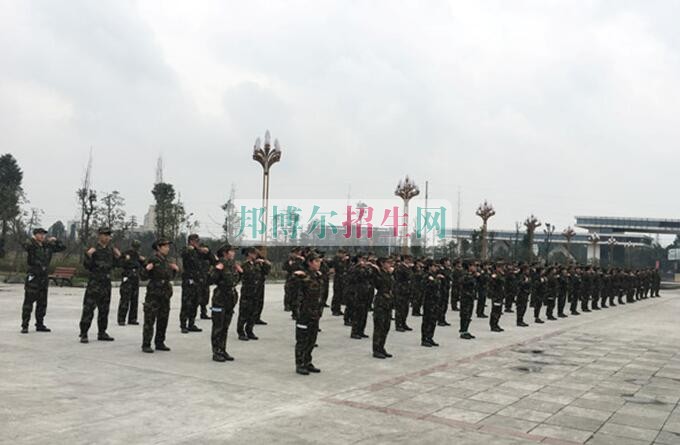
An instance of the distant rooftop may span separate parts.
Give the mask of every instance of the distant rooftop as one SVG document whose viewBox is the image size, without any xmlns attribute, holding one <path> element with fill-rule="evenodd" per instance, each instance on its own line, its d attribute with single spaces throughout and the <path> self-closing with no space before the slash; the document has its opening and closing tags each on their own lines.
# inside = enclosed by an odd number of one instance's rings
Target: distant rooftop
<svg viewBox="0 0 680 445">
<path fill-rule="evenodd" d="M 607 217 L 585 216 L 576 216 L 576 227 L 584 228 L 592 232 L 615 233 L 629 232 L 646 233 L 671 234 L 680 234 L 680 219 L 631 218 L 627 217 Z"/>
</svg>

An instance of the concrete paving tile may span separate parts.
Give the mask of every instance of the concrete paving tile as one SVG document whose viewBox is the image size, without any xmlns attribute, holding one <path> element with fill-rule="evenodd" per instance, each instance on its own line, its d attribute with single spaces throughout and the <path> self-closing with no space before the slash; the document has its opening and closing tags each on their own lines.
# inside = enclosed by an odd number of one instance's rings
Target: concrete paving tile
<svg viewBox="0 0 680 445">
<path fill-rule="evenodd" d="M 640 440 L 645 440 L 649 442 L 653 441 L 659 432 L 656 430 L 643 429 L 628 425 L 623 425 L 610 421 L 603 425 L 598 432 L 610 435 Z"/>
<path fill-rule="evenodd" d="M 496 414 L 481 420 L 480 424 L 509 429 L 527 433 L 538 425 L 538 422 L 534 422 L 527 420 L 523 420 Z"/>
<path fill-rule="evenodd" d="M 606 434 L 599 432 L 586 442 L 587 445 L 649 445 L 651 441 L 640 440 L 634 439 L 618 436 Z"/>
<path fill-rule="evenodd" d="M 503 409 L 498 412 L 499 415 L 521 419 L 539 423 L 543 421 L 552 416 L 552 414 L 547 412 L 537 411 L 529 409 L 519 408 L 515 406 L 511 406 Z"/>
<path fill-rule="evenodd" d="M 604 422 L 605 421 L 592 418 L 572 415 L 564 412 L 565 411 L 561 411 L 556 414 L 545 421 L 544 423 L 549 424 L 562 426 L 580 430 L 593 432 L 597 431 Z"/>
<path fill-rule="evenodd" d="M 584 443 L 592 436 L 593 432 L 584 431 L 555 425 L 541 424 L 529 432 L 531 434 L 540 435 L 548 437 L 572 441 L 579 443 Z"/>
<path fill-rule="evenodd" d="M 456 408 L 468 409 L 472 410 L 491 414 L 495 413 L 499 411 L 506 406 L 504 405 L 471 399 L 466 399 L 455 404 Z"/>
<path fill-rule="evenodd" d="M 445 408 L 434 413 L 436 416 L 460 421 L 472 423 L 476 423 L 489 416 L 489 413 L 485 413 L 463 409 L 453 406 L 455 407 L 451 407 Z"/>
</svg>

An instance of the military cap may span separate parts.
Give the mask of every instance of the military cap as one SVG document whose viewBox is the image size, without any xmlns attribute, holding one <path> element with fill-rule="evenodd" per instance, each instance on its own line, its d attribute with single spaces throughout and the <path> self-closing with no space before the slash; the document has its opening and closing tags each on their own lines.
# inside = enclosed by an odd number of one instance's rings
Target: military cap
<svg viewBox="0 0 680 445">
<path fill-rule="evenodd" d="M 188 239 L 189 242 L 194 241 L 198 241 L 200 238 L 198 234 L 194 233 L 192 234 L 190 234 L 187 239 Z"/>
<path fill-rule="evenodd" d="M 308 262 L 310 262 L 321 258 L 316 252 L 312 251 L 310 251 L 305 257 L 305 261 Z"/>
<path fill-rule="evenodd" d="M 101 235 L 110 235 L 112 234 L 112 230 L 108 227 L 100 227 L 98 230 L 98 234 Z"/>
<path fill-rule="evenodd" d="M 48 232 L 43 228 L 37 228 L 32 231 L 33 235 L 42 234 L 47 234 Z"/>
<path fill-rule="evenodd" d="M 223 256 L 225 252 L 232 251 L 236 251 L 236 247 L 229 244 L 230 243 L 225 243 L 225 244 L 219 247 L 216 253 L 218 257 L 219 257 Z"/>
<path fill-rule="evenodd" d="M 159 239 L 155 241 L 152 245 L 153 250 L 157 250 L 160 246 L 173 244 L 173 242 L 165 238 L 159 238 Z"/>
</svg>

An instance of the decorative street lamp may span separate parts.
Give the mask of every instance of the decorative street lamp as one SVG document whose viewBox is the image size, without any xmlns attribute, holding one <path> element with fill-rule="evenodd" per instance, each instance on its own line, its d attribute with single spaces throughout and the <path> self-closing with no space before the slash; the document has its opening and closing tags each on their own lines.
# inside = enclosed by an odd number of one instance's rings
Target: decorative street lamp
<svg viewBox="0 0 680 445">
<path fill-rule="evenodd" d="M 489 219 L 496 214 L 491 204 L 489 204 L 486 200 L 477 208 L 476 215 L 480 217 L 483 223 L 481 229 L 482 244 L 481 255 L 481 260 L 486 260 L 488 255 L 487 223 L 488 219 Z"/>
<path fill-rule="evenodd" d="M 529 261 L 533 261 L 533 244 L 534 234 L 536 229 L 541 226 L 541 222 L 532 214 L 524 222 L 524 226 L 526 227 L 529 250 Z"/>
<path fill-rule="evenodd" d="M 404 232 L 402 235 L 402 254 L 408 254 L 408 239 L 409 229 L 408 206 L 410 200 L 419 194 L 419 189 L 413 180 L 408 177 L 408 174 L 404 180 L 400 180 L 395 190 L 395 195 L 403 199 L 404 204 L 404 208 L 403 212 L 406 218 L 406 222 L 402 229 Z"/>
<path fill-rule="evenodd" d="M 572 255 L 571 254 L 571 241 L 576 234 L 575 230 L 570 226 L 568 226 L 562 233 L 563 236 L 566 240 L 567 248 L 567 252 L 571 260 Z"/>
<path fill-rule="evenodd" d="M 598 257 L 597 247 L 598 249 L 598 244 L 600 240 L 600 236 L 596 233 L 593 232 L 588 235 L 588 241 L 589 241 L 591 245 L 592 257 L 592 262 L 594 267 L 597 263 Z"/>
<path fill-rule="evenodd" d="M 631 258 L 631 250 L 633 246 L 633 242 L 629 241 L 625 243 L 626 263 L 626 267 L 630 268 Z"/>
<path fill-rule="evenodd" d="M 546 244 L 545 251 L 546 249 L 545 255 L 546 265 L 549 261 L 550 246 L 552 238 L 552 237 L 556 228 L 556 226 L 546 222 L 544 231 L 545 239 L 545 246 Z"/>
<path fill-rule="evenodd" d="M 608 266 L 610 269 L 613 265 L 613 251 L 614 247 L 617 243 L 617 241 L 614 237 L 610 237 L 608 240 Z"/>
<path fill-rule="evenodd" d="M 264 139 L 264 146 L 261 146 L 261 142 L 259 136 L 256 140 L 253 150 L 253 159 L 262 165 L 263 171 L 263 187 L 262 196 L 264 212 L 264 230 L 262 234 L 262 239 L 263 249 L 266 255 L 267 241 L 268 209 L 269 191 L 269 173 L 271 166 L 280 160 L 281 156 L 281 151 L 278 139 L 274 139 L 273 150 L 272 148 L 270 132 L 267 129 Z"/>
</svg>

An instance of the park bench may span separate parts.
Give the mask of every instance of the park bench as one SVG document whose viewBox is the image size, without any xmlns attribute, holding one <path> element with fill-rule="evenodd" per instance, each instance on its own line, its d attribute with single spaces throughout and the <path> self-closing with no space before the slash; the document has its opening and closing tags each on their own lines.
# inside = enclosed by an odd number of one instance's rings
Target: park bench
<svg viewBox="0 0 680 445">
<path fill-rule="evenodd" d="M 56 267 L 53 274 L 49 275 L 49 280 L 53 281 L 57 285 L 62 286 L 67 282 L 69 286 L 73 286 L 72 280 L 76 272 L 76 268 L 68 267 Z"/>
</svg>

